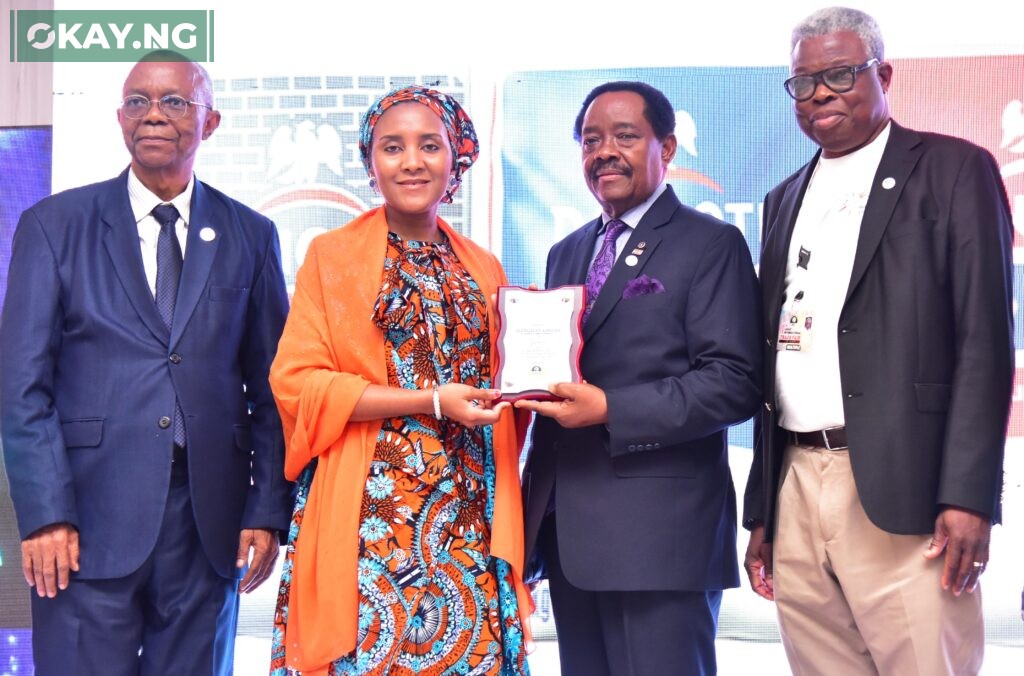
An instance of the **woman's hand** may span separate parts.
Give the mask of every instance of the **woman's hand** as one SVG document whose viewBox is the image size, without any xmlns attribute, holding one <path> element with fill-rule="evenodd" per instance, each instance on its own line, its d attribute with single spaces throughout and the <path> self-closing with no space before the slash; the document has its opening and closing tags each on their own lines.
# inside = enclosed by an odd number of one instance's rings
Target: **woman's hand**
<svg viewBox="0 0 1024 676">
<path fill-rule="evenodd" d="M 507 402 L 497 402 L 501 395 L 499 390 L 493 389 L 480 389 L 458 383 L 448 383 L 438 388 L 438 392 L 441 412 L 443 416 L 468 427 L 494 424 L 499 418 L 502 411 L 511 405 Z"/>
</svg>

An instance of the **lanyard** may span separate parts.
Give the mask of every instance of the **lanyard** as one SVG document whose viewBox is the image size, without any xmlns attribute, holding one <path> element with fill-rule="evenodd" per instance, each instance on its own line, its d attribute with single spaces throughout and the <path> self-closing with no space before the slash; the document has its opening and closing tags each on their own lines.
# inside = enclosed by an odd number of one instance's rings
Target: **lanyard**
<svg viewBox="0 0 1024 676">
<path fill-rule="evenodd" d="M 859 210 L 862 216 L 868 194 L 865 190 L 857 192 L 850 192 L 838 199 L 820 218 L 813 228 L 804 228 L 805 232 L 800 232 L 801 238 L 796 264 L 790 276 L 789 289 L 796 289 L 793 295 L 783 306 L 784 310 L 793 311 L 798 303 L 804 298 L 810 281 L 809 268 L 811 261 L 812 253 L 820 235 L 825 234 L 825 224 L 833 220 L 841 220 L 837 216 L 847 211 Z M 789 255 L 787 251 L 787 260 Z"/>
</svg>

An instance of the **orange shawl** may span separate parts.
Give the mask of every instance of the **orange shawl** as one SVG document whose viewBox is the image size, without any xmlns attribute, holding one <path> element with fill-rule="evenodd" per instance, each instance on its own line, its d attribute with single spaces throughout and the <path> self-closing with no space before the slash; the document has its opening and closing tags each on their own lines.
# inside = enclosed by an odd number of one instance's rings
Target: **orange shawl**
<svg viewBox="0 0 1024 676">
<path fill-rule="evenodd" d="M 382 332 L 370 319 L 381 287 L 388 229 L 383 207 L 366 212 L 342 228 L 315 237 L 298 272 L 291 309 L 269 377 L 283 423 L 286 442 L 285 475 L 293 481 L 313 458 L 319 458 L 295 548 L 285 641 L 287 666 L 306 675 L 327 674 L 330 663 L 356 648 L 358 617 L 358 532 L 361 498 L 382 421 L 352 422 L 348 419 L 368 383 L 387 385 L 385 344 Z M 532 600 L 522 581 L 524 546 L 516 427 L 512 412 L 507 410 L 493 429 L 496 472 L 491 553 L 511 564 L 521 617 L 527 641 Z M 453 249 L 487 298 L 492 359 L 495 363 L 496 313 L 490 298 L 507 279 L 496 257 L 456 232 L 439 217 L 438 225 L 449 238 Z"/>
</svg>

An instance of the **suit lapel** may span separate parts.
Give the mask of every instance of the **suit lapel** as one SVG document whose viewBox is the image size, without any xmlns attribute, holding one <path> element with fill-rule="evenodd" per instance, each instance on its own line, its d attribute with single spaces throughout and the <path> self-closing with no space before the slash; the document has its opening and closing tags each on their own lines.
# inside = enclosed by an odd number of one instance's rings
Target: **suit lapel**
<svg viewBox="0 0 1024 676">
<path fill-rule="evenodd" d="M 770 337 L 778 332 L 779 311 L 781 307 L 791 241 L 799 208 L 816 165 L 817 156 L 803 168 L 797 178 L 788 184 L 782 197 L 778 214 L 768 226 L 772 227 L 765 236 L 760 264 L 761 283 L 765 291 L 768 331 L 766 335 Z"/>
<path fill-rule="evenodd" d="M 202 183 L 197 180 L 194 185 L 194 190 L 188 227 L 187 244 L 172 325 L 170 344 L 172 348 L 177 344 L 205 288 L 217 250 L 224 235 L 222 228 L 216 225 L 217 219 L 213 211 L 213 207 Z M 200 235 L 205 232 L 206 238 Z"/>
<path fill-rule="evenodd" d="M 585 284 L 599 229 L 601 225 L 601 218 L 599 217 L 586 225 L 582 234 L 581 241 L 578 246 L 573 247 L 570 258 L 565 269 L 559 272 L 563 280 L 554 285 L 573 284 Z"/>
<path fill-rule="evenodd" d="M 168 331 L 159 314 L 146 278 L 142 258 L 138 228 L 133 216 L 127 189 L 127 170 L 112 182 L 113 186 L 101 211 L 101 218 L 108 227 L 102 239 L 114 270 L 132 305 L 145 325 L 162 344 L 167 344 L 169 337 Z"/>
<path fill-rule="evenodd" d="M 888 143 L 878 167 L 864 212 L 850 281 L 844 303 L 848 302 L 874 256 L 878 246 L 909 177 L 921 155 L 919 135 L 892 122 Z M 895 181 L 887 188 L 882 185 Z"/>
<path fill-rule="evenodd" d="M 605 281 L 583 328 L 583 336 L 586 341 L 601 325 L 616 305 L 621 299 L 626 283 L 638 276 L 651 258 L 662 238 L 656 230 L 669 222 L 680 205 L 670 185 L 665 191 L 651 206 L 633 231 Z M 637 256 L 637 263 L 632 266 L 625 263 L 626 259 L 634 248 L 643 248 L 643 253 Z M 642 241 L 644 246 L 638 247 Z"/>
</svg>

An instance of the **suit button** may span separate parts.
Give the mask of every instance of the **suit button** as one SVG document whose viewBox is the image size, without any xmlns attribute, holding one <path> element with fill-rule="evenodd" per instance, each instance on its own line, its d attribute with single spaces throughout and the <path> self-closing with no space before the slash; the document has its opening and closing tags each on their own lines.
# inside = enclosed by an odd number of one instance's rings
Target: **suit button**
<svg viewBox="0 0 1024 676">
<path fill-rule="evenodd" d="M 158 426 L 162 429 L 166 429 L 170 427 L 171 423 L 171 418 L 167 416 L 162 416 L 158 422 Z"/>
<path fill-rule="evenodd" d="M 770 402 L 765 402 L 764 405 L 766 412 L 771 413 L 772 411 L 772 406 Z"/>
<path fill-rule="evenodd" d="M 654 449 L 654 445 L 649 443 L 645 445 L 644 450 L 652 450 Z"/>
<path fill-rule="evenodd" d="M 765 340 L 766 346 L 770 348 L 773 346 L 772 341 L 770 338 L 766 338 Z"/>
<path fill-rule="evenodd" d="M 630 444 L 629 446 L 628 444 L 627 450 L 631 452 L 636 451 L 636 445 Z"/>
<path fill-rule="evenodd" d="M 172 353 L 169 357 L 169 361 L 174 364 L 178 364 L 182 362 L 182 358 L 179 354 L 175 353 Z"/>
<path fill-rule="evenodd" d="M 655 450 L 656 449 L 660 448 L 660 442 L 655 442 L 653 446 L 654 446 Z"/>
</svg>

